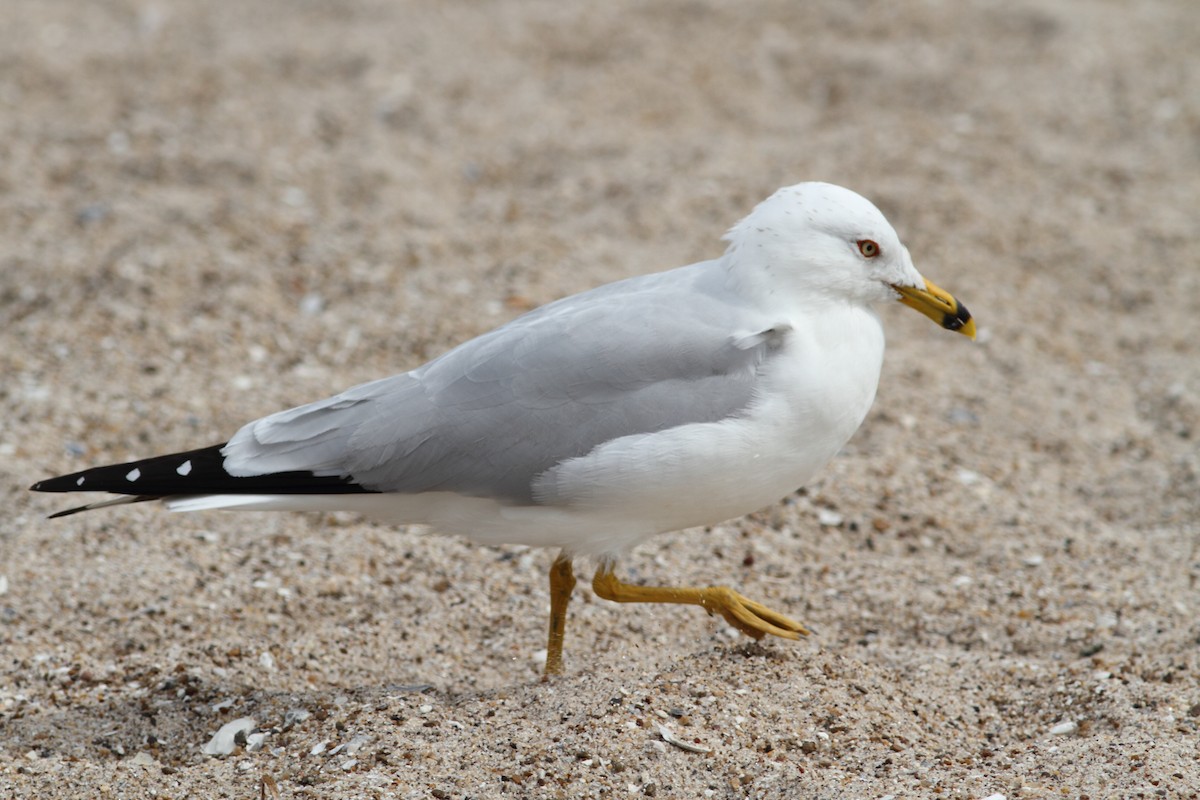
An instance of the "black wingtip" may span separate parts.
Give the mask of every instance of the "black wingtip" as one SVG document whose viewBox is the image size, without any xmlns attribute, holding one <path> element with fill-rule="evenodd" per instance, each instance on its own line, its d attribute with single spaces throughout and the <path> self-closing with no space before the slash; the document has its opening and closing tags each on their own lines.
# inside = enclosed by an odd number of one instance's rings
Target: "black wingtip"
<svg viewBox="0 0 1200 800">
<path fill-rule="evenodd" d="M 30 486 L 30 491 L 63 493 L 74 492 L 104 492 L 119 495 L 124 499 L 110 499 L 58 512 L 51 519 L 110 505 L 185 495 L 231 494 L 327 494 L 368 493 L 373 491 L 357 484 L 348 476 L 319 475 L 306 471 L 291 471 L 248 476 L 232 476 L 224 470 L 223 443 L 204 448 L 118 464 L 107 465 L 42 480 Z"/>
<path fill-rule="evenodd" d="M 205 448 L 123 463 L 106 465 L 41 480 L 31 486 L 29 490 L 40 492 L 107 492 L 126 495 L 146 495 L 161 496 L 205 491 L 204 483 L 211 481 L 229 481 L 230 477 L 223 469 L 222 443 Z"/>
<path fill-rule="evenodd" d="M 47 516 L 46 519 L 55 519 L 72 515 L 84 511 L 89 510 L 90 506 L 85 505 L 53 513 Z"/>
<path fill-rule="evenodd" d="M 53 519 L 71 515 L 85 511 L 112 506 L 144 502 L 161 499 L 161 497 L 152 495 L 119 495 L 119 496 L 68 509 L 51 514 L 46 518 Z"/>
</svg>

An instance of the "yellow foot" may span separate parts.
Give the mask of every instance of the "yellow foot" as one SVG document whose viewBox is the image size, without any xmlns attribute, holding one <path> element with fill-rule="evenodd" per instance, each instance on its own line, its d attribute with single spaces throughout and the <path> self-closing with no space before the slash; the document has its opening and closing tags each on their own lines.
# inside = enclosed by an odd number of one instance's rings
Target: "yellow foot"
<svg viewBox="0 0 1200 800">
<path fill-rule="evenodd" d="M 595 574 L 592 587 L 598 596 L 616 602 L 673 603 L 702 606 L 709 614 L 720 613 L 733 627 L 758 640 L 768 634 L 795 640 L 810 633 L 802 624 L 745 597 L 727 587 L 648 587 L 626 584 L 617 579 L 609 567 L 601 567 Z"/>
<path fill-rule="evenodd" d="M 769 634 L 793 640 L 809 635 L 810 631 L 802 624 L 742 595 L 728 587 L 718 586 L 699 589 L 700 595 L 699 603 L 709 614 L 720 613 L 728 623 L 750 637 L 760 639 Z"/>
<path fill-rule="evenodd" d="M 576 582 L 574 578 L 571 557 L 561 552 L 549 569 L 551 609 L 548 635 L 547 656 L 543 676 L 562 674 L 563 668 L 562 654 L 567 610 L 571 594 Z"/>
</svg>

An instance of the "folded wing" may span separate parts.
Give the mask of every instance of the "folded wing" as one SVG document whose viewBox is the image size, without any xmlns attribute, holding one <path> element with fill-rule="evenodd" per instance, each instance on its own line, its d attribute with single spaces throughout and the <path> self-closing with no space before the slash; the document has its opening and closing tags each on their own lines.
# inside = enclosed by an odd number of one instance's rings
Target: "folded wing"
<svg viewBox="0 0 1200 800">
<path fill-rule="evenodd" d="M 264 418 L 241 429 L 225 447 L 226 467 L 233 475 L 254 475 L 307 469 L 319 475 L 342 477 L 373 491 L 411 493 L 445 491 L 521 504 L 534 503 L 532 484 L 537 475 L 565 459 L 578 457 L 609 440 L 690 423 L 715 421 L 739 414 L 752 401 L 758 367 L 779 342 L 769 335 L 748 335 L 741 312 L 675 278 L 675 290 L 659 274 L 614 284 L 543 307 L 499 329 L 471 341 L 412 372 L 355 387 L 335 397 Z"/>
</svg>

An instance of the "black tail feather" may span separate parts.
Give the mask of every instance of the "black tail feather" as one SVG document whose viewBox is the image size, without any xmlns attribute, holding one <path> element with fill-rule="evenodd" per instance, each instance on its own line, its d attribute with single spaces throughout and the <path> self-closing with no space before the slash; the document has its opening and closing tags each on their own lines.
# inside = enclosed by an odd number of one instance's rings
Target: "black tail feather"
<svg viewBox="0 0 1200 800">
<path fill-rule="evenodd" d="M 329 494 L 366 493 L 371 491 L 342 476 L 319 476 L 307 471 L 292 471 L 253 476 L 238 477 L 228 474 L 223 467 L 222 443 L 214 446 L 118 464 L 98 467 L 40 481 L 29 488 L 35 492 L 71 492 L 98 491 L 137 496 L 139 501 L 171 496 L 218 494 Z"/>
<path fill-rule="evenodd" d="M 97 502 L 71 508 L 48 515 L 47 519 L 54 519 L 71 515 L 81 512 L 114 505 L 137 503 L 161 499 L 161 498 L 153 496 L 141 496 L 133 495 L 131 496 L 122 496 L 115 500 L 110 500 Z"/>
</svg>

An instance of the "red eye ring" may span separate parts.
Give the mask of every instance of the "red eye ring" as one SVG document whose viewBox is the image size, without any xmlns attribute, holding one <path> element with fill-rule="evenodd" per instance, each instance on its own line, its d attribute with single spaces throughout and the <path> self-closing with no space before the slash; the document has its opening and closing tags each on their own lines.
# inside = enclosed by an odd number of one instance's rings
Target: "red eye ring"
<svg viewBox="0 0 1200 800">
<path fill-rule="evenodd" d="M 863 257 L 868 258 L 874 258 L 878 256 L 880 252 L 879 246 L 874 240 L 867 239 L 857 241 L 858 248 Z"/>
</svg>

